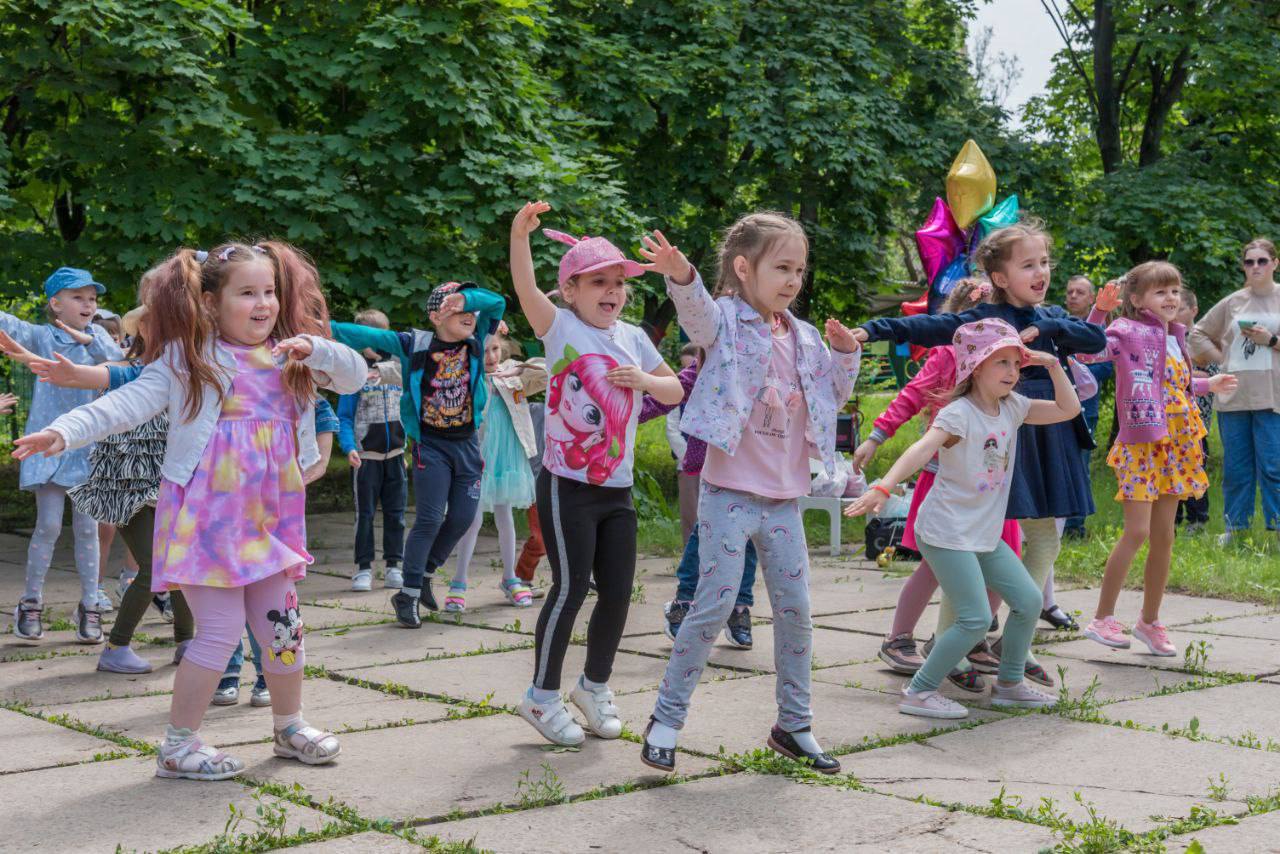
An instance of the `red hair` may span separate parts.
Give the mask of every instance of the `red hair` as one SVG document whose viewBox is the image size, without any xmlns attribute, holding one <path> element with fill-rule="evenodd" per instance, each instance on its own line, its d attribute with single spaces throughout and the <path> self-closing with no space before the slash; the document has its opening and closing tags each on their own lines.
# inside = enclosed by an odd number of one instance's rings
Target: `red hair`
<svg viewBox="0 0 1280 854">
<path fill-rule="evenodd" d="M 201 296 L 207 292 L 217 298 L 235 266 L 252 263 L 271 264 L 280 311 L 269 337 L 277 341 L 303 334 L 329 338 L 329 315 L 315 266 L 302 251 L 281 241 L 264 241 L 254 245 L 235 242 L 221 244 L 205 254 L 183 247 L 153 271 L 144 298 L 148 308 L 148 331 L 144 362 L 156 361 L 171 343 L 179 350 L 175 369 L 186 374 L 187 392 L 185 415 L 189 421 L 200 411 L 207 385 L 222 399 L 221 368 L 208 354 L 218 334 L 216 319 L 205 309 Z M 310 370 L 296 360 L 288 360 L 283 370 L 283 383 L 301 408 L 314 399 L 316 388 Z"/>
</svg>

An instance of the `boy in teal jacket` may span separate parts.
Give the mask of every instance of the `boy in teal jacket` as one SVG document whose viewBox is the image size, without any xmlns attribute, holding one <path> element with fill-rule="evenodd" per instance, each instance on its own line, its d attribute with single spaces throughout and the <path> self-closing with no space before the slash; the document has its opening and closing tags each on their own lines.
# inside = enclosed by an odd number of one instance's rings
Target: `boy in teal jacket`
<svg viewBox="0 0 1280 854">
<path fill-rule="evenodd" d="M 333 338 L 357 350 L 371 349 L 399 358 L 405 382 L 401 403 L 402 422 L 408 436 L 414 440 L 412 466 L 417 515 L 405 546 L 403 588 L 391 598 L 398 623 L 409 628 L 420 628 L 419 602 L 423 600 L 430 611 L 438 608 L 429 583 L 436 569 L 443 564 L 472 522 L 478 507 L 482 466 L 478 435 L 487 396 L 483 362 L 485 339 L 496 330 L 505 309 L 505 298 L 470 283 L 447 282 L 432 291 L 426 306 L 434 331 L 416 330 L 401 332 L 348 323 L 332 323 Z"/>
</svg>

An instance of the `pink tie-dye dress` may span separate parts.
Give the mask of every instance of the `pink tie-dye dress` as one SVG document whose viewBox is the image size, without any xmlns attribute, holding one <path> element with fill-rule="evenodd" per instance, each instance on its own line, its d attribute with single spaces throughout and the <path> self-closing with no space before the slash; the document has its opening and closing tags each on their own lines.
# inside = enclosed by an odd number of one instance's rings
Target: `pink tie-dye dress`
<svg viewBox="0 0 1280 854">
<path fill-rule="evenodd" d="M 293 396 L 283 388 L 281 369 L 272 358 L 270 341 L 254 348 L 219 343 L 234 356 L 238 368 L 213 434 L 189 483 L 185 487 L 162 479 L 156 508 L 152 589 L 158 593 L 184 584 L 227 588 L 244 586 L 282 571 L 295 580 L 305 577 L 306 566 L 314 560 L 306 550 L 304 481 L 297 459 L 296 428 L 298 413 Z"/>
</svg>

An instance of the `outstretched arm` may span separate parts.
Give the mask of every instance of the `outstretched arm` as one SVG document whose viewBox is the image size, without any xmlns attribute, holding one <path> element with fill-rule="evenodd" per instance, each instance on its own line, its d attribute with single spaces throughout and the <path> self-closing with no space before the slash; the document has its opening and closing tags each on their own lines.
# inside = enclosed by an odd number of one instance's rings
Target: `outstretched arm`
<svg viewBox="0 0 1280 854">
<path fill-rule="evenodd" d="M 555 319 L 557 309 L 548 297 L 537 288 L 529 240 L 530 234 L 540 226 L 540 216 L 551 209 L 550 205 L 541 201 L 526 203 L 513 219 L 510 236 L 510 266 L 514 289 L 522 311 L 536 336 L 540 338 L 546 335 Z"/>
<path fill-rule="evenodd" d="M 934 456 L 945 443 L 955 438 L 953 435 L 937 427 L 931 427 L 922 438 L 915 443 L 896 460 L 884 477 L 844 510 L 846 516 L 858 516 L 867 513 L 877 513 L 882 509 L 894 487 L 919 470 Z"/>
<path fill-rule="evenodd" d="M 652 235 L 643 237 L 640 254 L 648 260 L 653 271 L 663 275 L 670 295 L 676 308 L 679 324 L 695 345 L 709 349 L 719 336 L 720 314 L 714 300 L 706 290 L 696 270 L 679 249 L 671 244 L 660 231 L 655 230 Z"/>
</svg>

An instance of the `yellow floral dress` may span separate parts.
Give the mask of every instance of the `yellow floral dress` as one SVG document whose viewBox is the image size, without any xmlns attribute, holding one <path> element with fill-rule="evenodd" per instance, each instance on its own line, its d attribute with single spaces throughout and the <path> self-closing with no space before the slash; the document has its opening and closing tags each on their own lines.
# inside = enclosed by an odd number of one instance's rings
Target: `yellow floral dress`
<svg viewBox="0 0 1280 854">
<path fill-rule="evenodd" d="M 1202 417 L 1189 392 L 1191 377 L 1190 369 L 1185 359 L 1180 356 L 1176 358 L 1167 358 L 1163 388 L 1167 429 L 1167 436 L 1158 442 L 1127 444 L 1117 441 L 1107 457 L 1107 462 L 1114 470 L 1119 486 L 1116 501 L 1140 501 L 1153 502 L 1163 495 L 1173 495 L 1182 498 L 1201 497 L 1209 487 L 1201 442 L 1207 433 Z"/>
<path fill-rule="evenodd" d="M 221 343 L 235 358 L 238 368 L 212 436 L 189 483 L 184 487 L 166 479 L 161 482 L 155 518 L 152 590 L 159 592 L 186 584 L 226 588 L 241 587 L 283 571 L 292 579 L 300 580 L 313 559 L 306 550 L 305 515 L 305 488 L 297 460 L 296 425 L 298 413 L 293 397 L 282 385 L 282 373 L 271 354 L 271 341 L 253 348 Z"/>
</svg>

